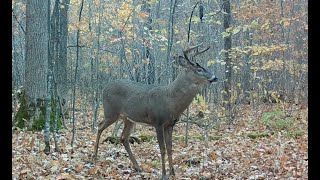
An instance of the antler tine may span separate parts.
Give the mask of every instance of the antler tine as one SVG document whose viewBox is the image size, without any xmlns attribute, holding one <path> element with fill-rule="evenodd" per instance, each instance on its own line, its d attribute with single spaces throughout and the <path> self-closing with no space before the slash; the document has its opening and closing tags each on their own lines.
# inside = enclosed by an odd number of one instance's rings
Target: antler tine
<svg viewBox="0 0 320 180">
<path fill-rule="evenodd" d="M 189 47 L 187 50 L 183 51 L 184 56 L 189 62 L 188 54 L 189 52 L 196 48 L 197 48 L 203 44 L 203 42 L 195 46 Z"/>
<path fill-rule="evenodd" d="M 209 49 L 210 49 L 210 46 L 207 47 L 207 48 L 199 52 L 195 53 L 192 57 L 194 57 L 202 53 L 203 53 Z"/>
<path fill-rule="evenodd" d="M 203 44 L 203 42 L 199 44 L 191 47 L 185 51 L 189 51 L 188 52 L 196 48 L 197 48 Z"/>
<path fill-rule="evenodd" d="M 196 48 L 197 48 L 203 44 L 203 42 L 195 46 L 189 47 L 186 51 L 185 49 L 184 54 L 187 54 L 192 50 Z"/>
</svg>

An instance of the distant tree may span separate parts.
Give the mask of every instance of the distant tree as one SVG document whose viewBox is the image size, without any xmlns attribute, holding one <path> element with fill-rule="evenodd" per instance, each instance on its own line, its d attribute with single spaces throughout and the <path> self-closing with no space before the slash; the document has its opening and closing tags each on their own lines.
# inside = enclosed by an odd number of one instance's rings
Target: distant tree
<svg viewBox="0 0 320 180">
<path fill-rule="evenodd" d="M 55 62 L 56 70 L 54 71 L 55 73 L 55 77 L 57 81 L 58 91 L 61 103 L 65 105 L 63 102 L 67 102 L 62 100 L 66 99 L 67 94 L 68 95 L 67 90 L 68 92 L 67 79 L 67 49 L 68 29 L 68 12 L 70 0 L 61 0 L 60 3 L 59 10 L 60 8 L 59 15 L 59 25 L 58 23 L 59 33 L 58 39 L 59 45 L 59 50 L 58 48 L 59 53 L 59 57 Z M 65 111 L 67 108 L 62 109 Z"/>
<path fill-rule="evenodd" d="M 231 59 L 229 55 L 229 52 L 231 48 L 231 35 L 224 37 L 224 41 L 225 59 L 225 72 L 224 91 L 224 98 L 225 106 L 227 111 L 230 111 L 231 107 L 230 101 L 231 95 L 231 73 L 232 69 L 231 64 Z M 231 19 L 231 15 L 230 0 L 223 0 L 223 8 L 225 13 L 224 16 L 224 30 L 227 31 L 230 26 Z"/>
<path fill-rule="evenodd" d="M 148 60 L 147 69 L 147 73 L 146 77 L 148 84 L 153 84 L 155 81 L 155 61 L 153 57 L 151 55 L 151 51 L 150 47 L 146 46 L 144 46 L 144 54 L 143 58 Z M 151 0 L 146 0 L 148 1 L 144 1 L 143 7 L 143 11 L 149 16 L 144 24 L 144 25 L 148 30 L 149 31 L 153 30 L 152 29 L 152 25 L 151 10 L 150 2 L 147 2 Z"/>
<path fill-rule="evenodd" d="M 53 12 L 51 16 L 50 25 L 50 53 L 51 51 L 50 58 L 53 63 L 53 67 L 54 79 L 57 91 L 57 97 L 55 97 L 58 101 L 61 108 L 63 115 L 67 109 L 67 103 L 66 105 L 68 92 L 67 81 L 67 45 L 68 31 L 67 27 L 68 23 L 68 17 L 67 13 L 70 0 L 64 0 L 62 1 L 56 0 L 53 8 Z"/>
</svg>

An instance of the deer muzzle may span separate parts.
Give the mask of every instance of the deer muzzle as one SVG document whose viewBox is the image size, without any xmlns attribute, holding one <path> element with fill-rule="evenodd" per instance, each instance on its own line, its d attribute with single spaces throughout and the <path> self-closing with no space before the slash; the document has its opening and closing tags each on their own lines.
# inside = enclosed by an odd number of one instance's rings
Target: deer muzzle
<svg viewBox="0 0 320 180">
<path fill-rule="evenodd" d="M 215 77 L 215 75 L 211 75 L 213 76 L 209 79 L 208 79 L 210 83 L 215 82 L 217 82 L 218 78 Z"/>
</svg>

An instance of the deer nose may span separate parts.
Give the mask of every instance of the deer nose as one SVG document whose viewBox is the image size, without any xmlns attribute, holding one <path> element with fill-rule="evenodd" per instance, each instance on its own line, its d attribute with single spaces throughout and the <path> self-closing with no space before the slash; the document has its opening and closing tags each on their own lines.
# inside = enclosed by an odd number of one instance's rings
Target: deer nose
<svg viewBox="0 0 320 180">
<path fill-rule="evenodd" d="M 218 78 L 217 78 L 213 75 L 209 80 L 210 83 L 215 82 L 217 82 Z"/>
</svg>

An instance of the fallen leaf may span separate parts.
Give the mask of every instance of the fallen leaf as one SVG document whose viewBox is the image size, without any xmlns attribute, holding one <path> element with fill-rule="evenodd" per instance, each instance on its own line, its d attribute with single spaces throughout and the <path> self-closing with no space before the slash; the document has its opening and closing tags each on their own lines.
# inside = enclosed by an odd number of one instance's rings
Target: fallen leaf
<svg viewBox="0 0 320 180">
<path fill-rule="evenodd" d="M 72 175 L 68 173 L 63 173 L 59 175 L 56 177 L 56 180 L 71 180 L 76 178 Z"/>
<path fill-rule="evenodd" d="M 213 149 L 210 153 L 210 157 L 214 160 L 216 160 L 218 157 L 215 151 Z"/>
</svg>

